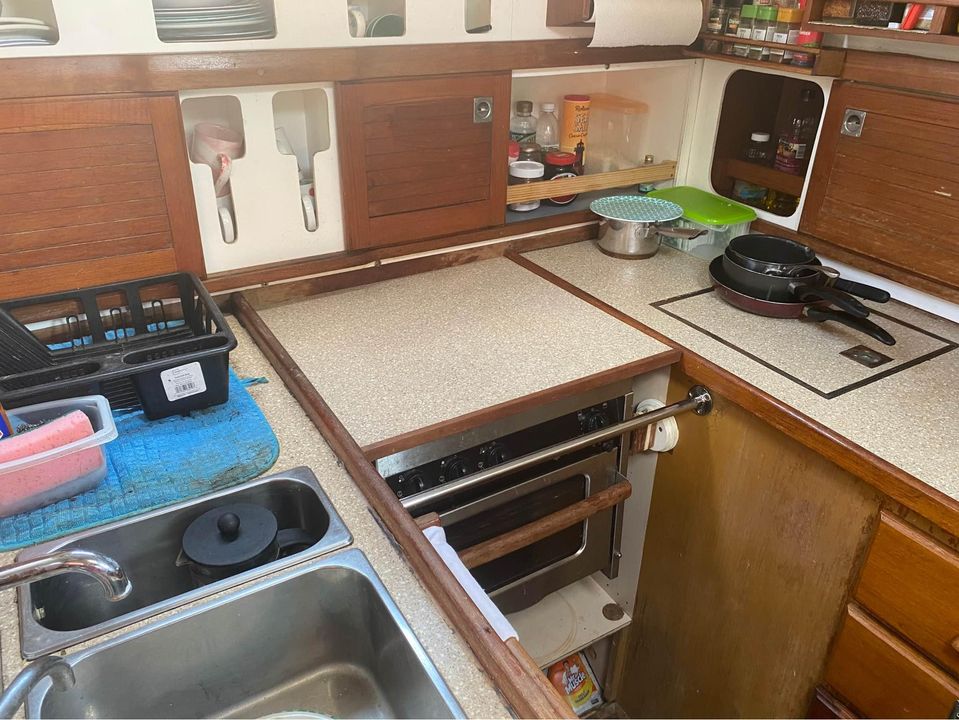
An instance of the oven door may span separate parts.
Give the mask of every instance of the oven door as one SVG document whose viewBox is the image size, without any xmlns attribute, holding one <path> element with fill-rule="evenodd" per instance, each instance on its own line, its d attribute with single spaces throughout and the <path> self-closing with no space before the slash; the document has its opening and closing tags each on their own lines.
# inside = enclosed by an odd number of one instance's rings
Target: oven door
<svg viewBox="0 0 959 720">
<path fill-rule="evenodd" d="M 614 577 L 617 536 L 615 532 L 617 513 L 623 512 L 621 506 L 598 512 L 581 523 L 471 570 L 474 576 L 504 613 L 514 612 L 534 604 L 547 594 L 600 570 Z M 624 479 L 618 472 L 618 448 L 612 448 L 537 475 L 439 513 L 448 540 L 454 549 L 462 550 L 533 522 L 585 499 Z"/>
</svg>

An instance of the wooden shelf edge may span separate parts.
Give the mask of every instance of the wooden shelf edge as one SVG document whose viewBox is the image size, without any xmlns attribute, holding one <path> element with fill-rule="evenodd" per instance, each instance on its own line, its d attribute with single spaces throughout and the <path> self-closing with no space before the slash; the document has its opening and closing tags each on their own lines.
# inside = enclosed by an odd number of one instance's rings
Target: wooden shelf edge
<svg viewBox="0 0 959 720">
<path fill-rule="evenodd" d="M 810 75 L 815 75 L 814 68 L 806 67 L 801 67 L 785 64 L 774 63 L 735 56 L 726 55 L 718 53 L 708 53 L 697 50 L 690 50 L 688 49 L 683 52 L 687 57 L 707 59 L 733 63 L 747 67 L 756 67 L 774 71 L 786 72 L 793 74 Z"/>
<path fill-rule="evenodd" d="M 731 177 L 799 197 L 801 196 L 805 182 L 805 176 L 792 175 L 771 167 L 758 165 L 734 158 L 725 159 L 725 173 Z"/>
<path fill-rule="evenodd" d="M 840 35 L 850 35 L 881 38 L 893 40 L 914 41 L 940 44 L 959 45 L 959 35 L 939 34 L 924 31 L 893 29 L 875 27 L 829 23 L 821 21 L 810 21 L 803 24 L 803 28 L 812 31 Z"/>
<path fill-rule="evenodd" d="M 660 163 L 641 166 L 629 169 L 604 173 L 589 174 L 573 178 L 510 186 L 507 191 L 507 204 L 518 203 L 595 191 L 629 186 L 645 182 L 653 182 L 674 179 L 677 165 L 675 161 L 666 161 Z"/>
<path fill-rule="evenodd" d="M 703 32 L 698 37 L 703 40 L 718 40 L 729 43 L 775 48 L 789 51 L 814 55 L 819 55 L 823 50 L 823 48 L 811 47 L 741 38 L 725 35 L 707 33 Z M 772 65 L 777 65 L 774 63 L 766 63 Z"/>
</svg>

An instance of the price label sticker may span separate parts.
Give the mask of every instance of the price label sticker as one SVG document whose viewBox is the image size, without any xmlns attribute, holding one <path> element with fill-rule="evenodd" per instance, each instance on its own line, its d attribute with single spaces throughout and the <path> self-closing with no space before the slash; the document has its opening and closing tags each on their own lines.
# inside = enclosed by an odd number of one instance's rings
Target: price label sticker
<svg viewBox="0 0 959 720">
<path fill-rule="evenodd" d="M 207 388 L 199 361 L 188 364 L 162 371 L 160 375 L 168 401 L 174 401 L 205 392 Z"/>
</svg>

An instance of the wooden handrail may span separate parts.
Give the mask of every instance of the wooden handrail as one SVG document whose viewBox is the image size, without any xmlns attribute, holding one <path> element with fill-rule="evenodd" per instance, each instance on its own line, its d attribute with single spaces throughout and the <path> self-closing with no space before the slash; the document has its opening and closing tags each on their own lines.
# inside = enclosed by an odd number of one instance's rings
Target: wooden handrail
<svg viewBox="0 0 959 720">
<path fill-rule="evenodd" d="M 569 704 L 562 698 L 533 661 L 518 657 L 516 649 L 502 642 L 411 517 L 403 508 L 387 484 L 363 454 L 362 450 L 313 385 L 241 292 L 231 296 L 232 310 L 345 467 L 385 526 L 397 541 L 418 578 L 431 594 L 451 625 L 457 629 L 514 712 L 522 718 L 576 718 Z"/>
<path fill-rule="evenodd" d="M 624 481 L 615 484 L 583 500 L 521 527 L 466 549 L 458 553 L 462 561 L 467 568 L 477 567 L 546 538 L 626 500 L 631 494 L 632 489 L 629 482 Z"/>
</svg>

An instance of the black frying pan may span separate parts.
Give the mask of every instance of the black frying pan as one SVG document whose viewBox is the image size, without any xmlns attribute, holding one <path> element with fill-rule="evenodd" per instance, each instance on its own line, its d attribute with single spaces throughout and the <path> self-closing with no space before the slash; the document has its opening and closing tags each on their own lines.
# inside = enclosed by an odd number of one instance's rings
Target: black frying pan
<svg viewBox="0 0 959 720">
<path fill-rule="evenodd" d="M 749 234 L 732 239 L 724 252 L 731 262 L 726 265 L 728 271 L 732 274 L 731 263 L 754 272 L 770 276 L 803 278 L 805 284 L 818 284 L 880 303 L 887 302 L 890 298 L 889 293 L 876 287 L 823 274 L 816 283 L 812 274 L 814 270 L 809 266 L 822 266 L 813 250 L 807 246 L 787 238 L 762 234 Z M 743 279 L 743 287 L 754 287 Z M 780 291 L 777 297 L 783 297 Z M 755 292 L 760 292 L 758 285 Z"/>
<path fill-rule="evenodd" d="M 798 300 L 779 302 L 755 298 L 737 289 L 733 281 L 726 276 L 721 256 L 716 258 L 710 263 L 709 270 L 713 285 L 718 295 L 724 300 L 733 306 L 751 313 L 768 317 L 805 319 L 817 322 L 833 321 L 838 322 L 867 335 L 887 345 L 895 345 L 896 341 L 888 332 L 870 320 L 854 315 L 842 310 L 835 310 L 828 307 L 827 301 L 820 300 L 811 302 Z"/>
</svg>

